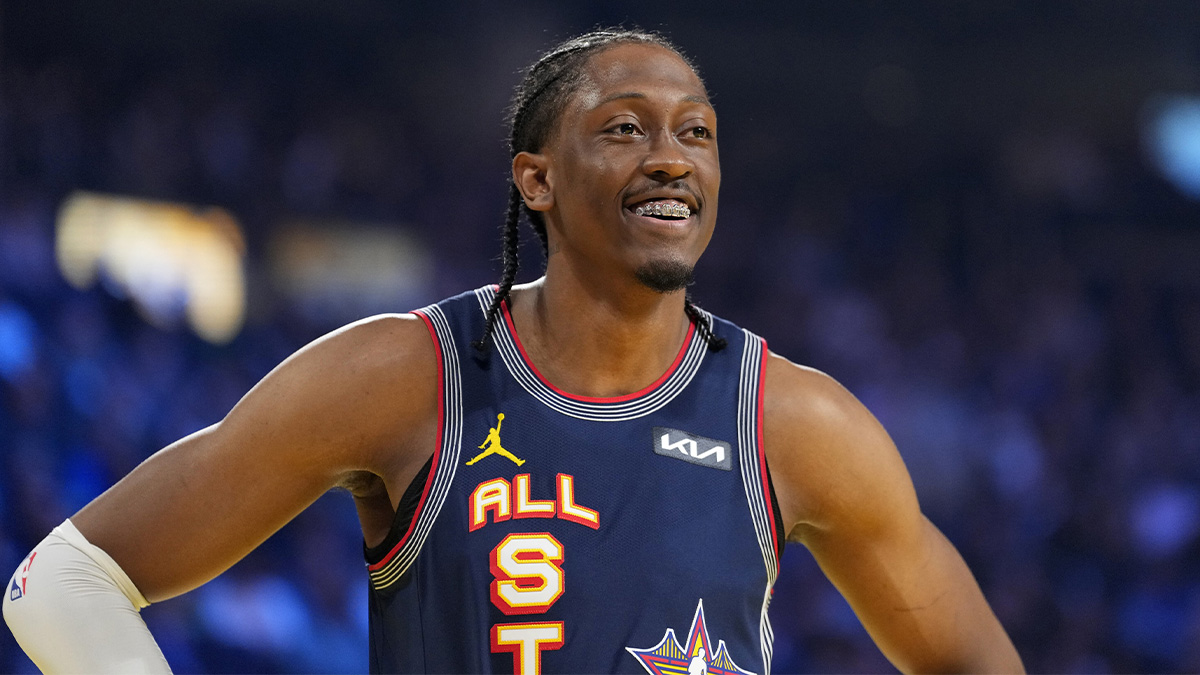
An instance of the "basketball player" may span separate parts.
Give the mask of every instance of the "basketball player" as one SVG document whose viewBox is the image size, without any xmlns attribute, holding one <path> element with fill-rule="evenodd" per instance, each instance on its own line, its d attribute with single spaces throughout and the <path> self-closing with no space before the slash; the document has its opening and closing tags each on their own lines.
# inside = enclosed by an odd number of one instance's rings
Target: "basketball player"
<svg viewBox="0 0 1200 675">
<path fill-rule="evenodd" d="M 772 636 L 767 611 L 784 539 L 805 543 L 887 657 L 903 671 L 1018 672 L 1020 659 L 956 550 L 921 513 L 906 468 L 884 430 L 858 401 L 829 377 L 770 353 L 761 339 L 691 305 L 684 290 L 715 226 L 720 179 L 716 116 L 700 77 L 678 51 L 658 36 L 610 30 L 567 41 L 536 62 L 518 89 L 512 119 L 512 188 L 506 228 L 504 281 L 406 315 L 376 317 L 347 326 L 298 351 L 253 388 L 223 420 L 157 453 L 48 536 L 21 565 L 4 600 L 5 616 L 22 647 L 45 671 L 166 672 L 167 666 L 136 610 L 195 588 L 227 569 L 335 484 L 353 492 L 365 540 L 370 582 L 371 670 L 441 672 L 770 672 Z M 544 278 L 515 288 L 518 217 L 527 213 L 548 254 Z"/>
</svg>

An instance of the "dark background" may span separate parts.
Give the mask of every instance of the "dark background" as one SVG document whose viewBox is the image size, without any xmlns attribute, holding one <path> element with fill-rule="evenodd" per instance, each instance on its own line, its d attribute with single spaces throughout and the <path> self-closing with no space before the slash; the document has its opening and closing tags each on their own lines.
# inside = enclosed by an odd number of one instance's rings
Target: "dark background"
<svg viewBox="0 0 1200 675">
<path fill-rule="evenodd" d="M 834 375 L 860 397 L 892 433 L 914 477 L 924 509 L 963 553 L 1030 670 L 1041 672 L 1200 671 L 1200 206 L 1157 168 L 1152 140 L 1158 113 L 1200 92 L 1200 2 L 966 2 L 676 3 L 652 7 L 632 2 L 411 3 L 256 0 L 158 3 L 124 0 L 111 2 L 2 2 L 0 12 L 0 569 L 11 570 L 47 532 L 158 448 L 217 420 L 280 359 L 322 333 L 373 311 L 403 311 L 496 279 L 508 165 L 502 113 L 521 69 L 558 40 L 613 22 L 664 31 L 697 62 L 719 112 L 724 185 L 719 224 L 693 290 L 699 304 L 764 336 L 776 352 Z M 350 497 L 335 491 L 215 582 L 142 613 L 179 672 L 352 672 L 366 670 L 366 579 Z M 63 280 L 54 257 L 55 220 L 63 200 L 78 190 L 224 207 L 241 222 L 246 240 L 247 324 L 229 345 L 211 346 L 180 325 L 153 325 L 111 284 L 76 290 Z M 273 244 L 299 221 L 382 223 L 410 235 L 431 265 L 419 282 L 371 303 L 314 304 L 283 290 L 271 271 Z M 776 672 L 877 672 L 891 669 L 800 545 L 788 547 L 772 609 Z M 33 671 L 7 632 L 0 630 L 0 671 Z M 1200 130 L 1174 138 L 1183 147 L 1200 147 Z"/>
</svg>

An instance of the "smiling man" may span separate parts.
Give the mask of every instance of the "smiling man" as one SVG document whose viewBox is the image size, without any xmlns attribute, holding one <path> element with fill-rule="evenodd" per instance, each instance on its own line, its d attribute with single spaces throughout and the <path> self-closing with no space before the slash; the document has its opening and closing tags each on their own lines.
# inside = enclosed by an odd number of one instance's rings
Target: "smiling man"
<svg viewBox="0 0 1200 675">
<path fill-rule="evenodd" d="M 1022 663 L 956 550 L 921 513 L 910 479 L 891 440 L 866 409 L 831 378 L 770 353 L 762 339 L 692 306 L 684 291 L 715 227 L 720 180 L 715 113 L 695 69 L 662 37 L 636 32 L 602 30 L 561 44 L 533 65 L 518 90 L 512 116 L 512 179 L 502 282 L 408 314 L 377 317 L 347 326 L 302 349 L 269 374 L 222 421 L 159 452 L 49 535 L 20 566 L 4 614 L 22 646 L 45 671 L 161 672 L 167 667 L 136 609 L 196 587 L 228 568 L 333 485 L 350 488 L 362 523 L 370 582 L 371 670 L 378 672 L 770 672 L 772 637 L 767 611 L 785 539 L 805 543 L 889 659 L 904 671 L 1019 672 Z M 544 277 L 514 288 L 521 213 L 527 214 L 548 255 Z"/>
</svg>

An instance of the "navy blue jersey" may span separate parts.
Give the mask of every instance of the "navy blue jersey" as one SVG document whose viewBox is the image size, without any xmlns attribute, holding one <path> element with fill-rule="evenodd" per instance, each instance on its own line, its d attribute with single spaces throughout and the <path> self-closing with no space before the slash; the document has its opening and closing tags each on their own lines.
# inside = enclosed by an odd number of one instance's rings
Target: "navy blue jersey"
<svg viewBox="0 0 1200 675">
<path fill-rule="evenodd" d="M 559 391 L 546 381 L 526 357 L 505 306 L 487 355 L 469 345 L 483 333 L 484 315 L 496 291 L 490 286 L 416 311 L 429 327 L 439 358 L 439 431 L 436 452 L 405 495 L 386 541 L 366 551 L 370 582 L 370 664 L 373 672 L 489 673 L 768 673 L 773 639 L 767 613 L 779 555 L 778 520 L 762 448 L 762 382 L 766 351 L 763 339 L 702 311 L 714 334 L 729 341 L 724 350 L 712 352 L 693 325 L 669 372 L 643 391 L 612 398 L 583 397 Z"/>
</svg>

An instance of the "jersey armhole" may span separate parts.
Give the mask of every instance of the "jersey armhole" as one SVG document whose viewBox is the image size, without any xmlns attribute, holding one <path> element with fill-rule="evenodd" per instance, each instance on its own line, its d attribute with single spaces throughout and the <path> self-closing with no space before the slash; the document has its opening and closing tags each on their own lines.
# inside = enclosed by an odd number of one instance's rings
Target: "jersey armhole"
<svg viewBox="0 0 1200 675">
<path fill-rule="evenodd" d="M 364 557 L 369 566 L 379 563 L 400 541 L 409 529 L 425 490 L 433 463 L 432 454 L 407 487 L 397 506 L 396 513 L 387 535 L 381 543 L 372 547 L 363 544 Z"/>
<path fill-rule="evenodd" d="M 777 559 L 781 559 L 783 555 L 786 544 L 786 534 L 783 529 L 781 511 L 771 475 L 769 464 L 766 469 L 771 510 L 774 517 L 773 521 L 775 538 L 777 549 L 776 553 Z"/>
<path fill-rule="evenodd" d="M 765 447 L 765 383 L 769 352 L 767 342 L 764 338 L 755 338 L 761 341 L 761 352 L 756 397 L 756 426 L 755 430 L 758 449 L 765 486 L 765 495 L 770 501 L 771 527 L 775 545 L 776 565 L 781 558 L 786 545 L 786 538 L 782 522 L 781 512 L 768 463 Z"/>
<path fill-rule="evenodd" d="M 383 542 L 374 547 L 367 547 L 364 541 L 364 554 L 369 572 L 372 576 L 381 575 L 394 576 L 388 569 L 394 567 L 394 558 L 407 546 L 432 487 L 432 476 L 441 469 L 439 459 L 444 438 L 445 402 L 445 383 L 444 348 L 433 322 L 423 309 L 412 312 L 424 322 L 434 343 L 438 367 L 438 382 L 437 393 L 438 399 L 437 436 L 434 449 L 430 457 L 410 483 L 397 506 L 396 513 L 388 533 Z"/>
</svg>

